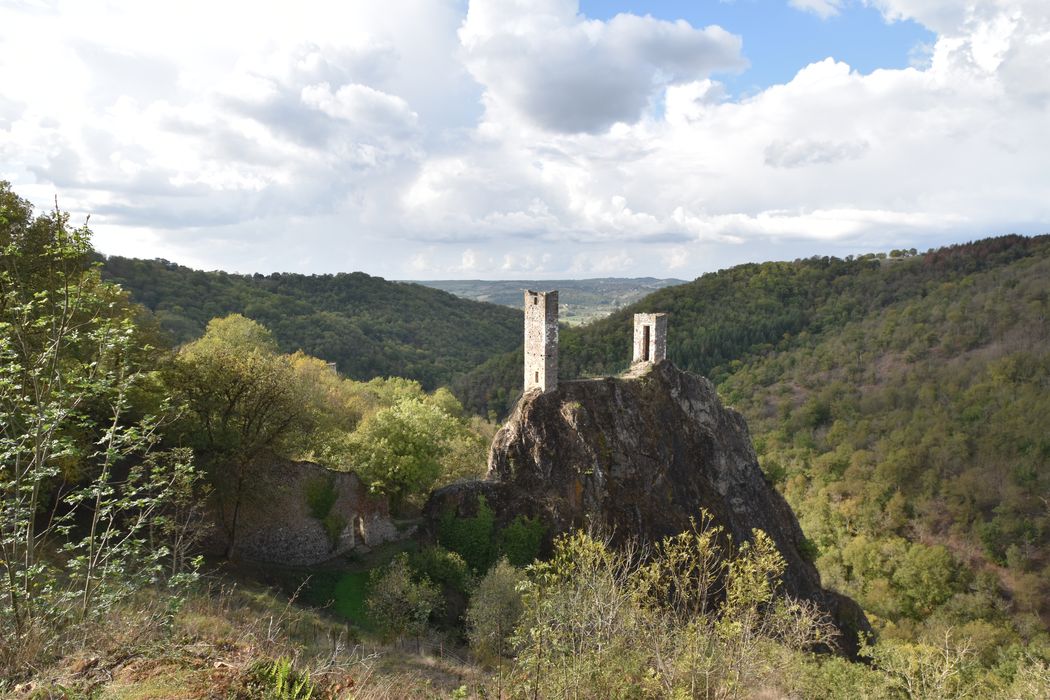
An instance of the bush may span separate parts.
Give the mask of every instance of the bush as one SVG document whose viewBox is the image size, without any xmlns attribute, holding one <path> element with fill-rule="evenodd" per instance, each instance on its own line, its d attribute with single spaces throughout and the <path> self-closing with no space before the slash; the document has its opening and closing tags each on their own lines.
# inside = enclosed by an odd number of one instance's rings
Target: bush
<svg viewBox="0 0 1050 700">
<path fill-rule="evenodd" d="M 459 517 L 451 510 L 443 514 L 439 522 L 438 539 L 440 544 L 450 550 L 459 553 L 474 572 L 485 572 L 494 561 L 494 540 L 495 524 L 494 513 L 484 496 L 479 496 L 476 515 L 472 517 Z"/>
<path fill-rule="evenodd" d="M 492 567 L 479 584 L 471 599 L 466 615 L 467 633 L 472 651 L 481 661 L 501 660 L 512 652 L 509 639 L 522 613 L 522 599 L 519 587 L 525 575 L 503 558 Z"/>
<path fill-rule="evenodd" d="M 338 496 L 334 483 L 334 478 L 330 475 L 326 477 L 321 476 L 309 480 L 305 486 L 305 497 L 311 516 L 322 521 L 328 516 Z"/>
<path fill-rule="evenodd" d="M 419 579 L 426 579 L 447 588 L 460 593 L 466 593 L 471 586 L 472 580 L 471 572 L 465 561 L 459 554 L 450 551 L 440 546 L 430 546 L 410 556 L 410 564 Z"/>
<path fill-rule="evenodd" d="M 524 566 L 531 563 L 539 556 L 541 544 L 547 529 L 539 519 L 532 519 L 519 515 L 508 525 L 499 532 L 499 552 L 506 557 L 510 563 L 516 566 Z"/>
<path fill-rule="evenodd" d="M 430 616 L 440 608 L 440 593 L 429 579 L 417 580 L 413 577 L 407 554 L 401 553 L 393 559 L 387 567 L 375 570 L 370 577 L 370 593 L 367 601 L 368 615 L 387 639 L 401 639 L 407 636 L 419 638 L 426 630 Z"/>
</svg>

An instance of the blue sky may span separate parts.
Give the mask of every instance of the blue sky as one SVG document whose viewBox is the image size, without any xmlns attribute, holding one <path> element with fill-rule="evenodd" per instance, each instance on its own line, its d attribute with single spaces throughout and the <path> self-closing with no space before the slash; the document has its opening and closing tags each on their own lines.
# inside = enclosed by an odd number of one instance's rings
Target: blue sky
<svg viewBox="0 0 1050 700">
<path fill-rule="evenodd" d="M 608 19 L 617 14 L 634 12 L 672 21 L 683 19 L 696 26 L 718 25 L 743 38 L 743 55 L 751 64 L 744 72 L 718 74 L 734 95 L 748 95 L 775 84 L 788 82 L 801 67 L 829 57 L 845 62 L 863 74 L 881 68 L 904 68 L 925 57 L 923 47 L 931 47 L 937 36 L 933 32 L 912 20 L 887 21 L 875 7 L 857 2 L 846 3 L 834 16 L 822 18 L 813 12 L 795 8 L 784 2 L 772 0 L 652 0 L 648 2 L 631 2 L 627 0 L 581 0 L 579 9 L 590 18 Z"/>
<path fill-rule="evenodd" d="M 756 0 L 671 2 L 667 0 L 387 0 L 375 2 L 208 0 L 148 4 L 137 0 L 0 0 L 0 178 L 41 207 L 58 200 L 78 220 L 90 214 L 96 245 L 103 253 L 165 258 L 208 270 L 323 272 L 360 270 L 394 279 L 523 279 L 644 275 L 687 278 L 741 262 L 932 247 L 1012 232 L 1034 234 L 1050 231 L 1050 2 L 1043 0 Z"/>
</svg>

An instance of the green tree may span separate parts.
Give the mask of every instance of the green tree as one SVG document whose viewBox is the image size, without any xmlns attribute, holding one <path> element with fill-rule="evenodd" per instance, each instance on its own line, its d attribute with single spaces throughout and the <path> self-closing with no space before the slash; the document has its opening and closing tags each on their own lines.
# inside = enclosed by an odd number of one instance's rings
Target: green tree
<svg viewBox="0 0 1050 700">
<path fill-rule="evenodd" d="M 270 452 L 288 457 L 311 429 L 307 402 L 289 357 L 274 352 L 275 345 L 268 331 L 257 323 L 237 314 L 226 318 L 213 320 L 202 338 L 184 347 L 176 359 L 168 381 L 170 386 L 184 397 L 190 412 L 182 431 L 202 456 L 217 497 L 227 538 L 227 557 L 235 552 L 238 520 L 245 500 L 256 497 L 252 477 L 254 462 Z"/>
<path fill-rule="evenodd" d="M 180 519 L 178 496 L 194 489 L 195 471 L 187 453 L 148 456 L 164 418 L 141 412 L 132 399 L 148 387 L 155 354 L 142 340 L 134 321 L 136 313 L 119 288 L 103 282 L 88 262 L 92 254 L 88 227 L 70 228 L 67 215 L 59 210 L 34 218 L 31 206 L 0 181 L 0 503 L 0 675 L 9 677 L 31 661 L 23 653 L 53 653 L 66 628 L 100 614 L 147 583 L 184 571 L 184 562 L 164 561 L 172 553 L 166 546 L 149 547 L 154 527 Z"/>
<path fill-rule="evenodd" d="M 351 437 L 351 453 L 355 470 L 373 491 L 387 495 L 395 512 L 399 510 L 409 497 L 427 492 L 442 474 L 443 460 L 450 452 L 450 441 L 462 433 L 463 425 L 435 404 L 416 398 L 406 398 L 366 418 Z"/>
<path fill-rule="evenodd" d="M 502 669 L 502 660 L 512 654 L 511 636 L 522 614 L 522 600 L 519 588 L 525 579 L 524 573 L 503 558 L 495 564 L 481 580 L 471 597 L 465 617 L 468 637 L 472 650 L 476 656 L 484 661 L 498 660 Z"/>
<path fill-rule="evenodd" d="M 430 617 L 440 606 L 440 593 L 437 587 L 426 577 L 419 580 L 415 578 L 406 553 L 400 553 L 386 567 L 374 570 L 370 578 L 370 591 L 367 601 L 368 615 L 389 639 L 418 638 L 426 631 Z"/>
</svg>

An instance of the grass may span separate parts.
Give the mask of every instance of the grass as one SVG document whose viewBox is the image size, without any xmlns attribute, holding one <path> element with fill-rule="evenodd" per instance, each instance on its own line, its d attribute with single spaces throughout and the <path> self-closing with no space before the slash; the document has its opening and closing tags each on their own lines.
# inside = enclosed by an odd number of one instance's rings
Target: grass
<svg viewBox="0 0 1050 700">
<path fill-rule="evenodd" d="M 335 614 L 360 618 L 367 586 L 368 572 L 331 572 L 329 578 L 336 596 L 330 612 L 303 608 L 272 588 L 219 576 L 189 594 L 180 610 L 171 617 L 165 596 L 145 593 L 83 636 L 82 645 L 62 657 L 48 660 L 33 676 L 16 683 L 0 677 L 0 697 L 27 700 L 90 698 L 109 700 L 240 698 L 259 700 L 273 696 L 257 672 L 260 664 L 272 664 L 275 659 L 288 659 L 316 685 L 315 700 L 393 700 L 406 697 L 446 699 L 464 683 L 473 688 L 467 697 L 487 697 L 488 672 L 463 660 L 466 652 L 439 635 L 407 646 L 383 644 L 362 628 L 360 637 L 347 629 L 346 623 L 334 620 Z"/>
</svg>

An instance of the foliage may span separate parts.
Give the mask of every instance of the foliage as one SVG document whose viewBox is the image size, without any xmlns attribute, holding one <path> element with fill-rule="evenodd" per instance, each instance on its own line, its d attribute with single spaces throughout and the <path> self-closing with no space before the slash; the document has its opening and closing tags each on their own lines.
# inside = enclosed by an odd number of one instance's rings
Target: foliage
<svg viewBox="0 0 1050 700">
<path fill-rule="evenodd" d="M 189 342 L 200 336 L 211 319 L 240 313 L 272 330 L 282 352 L 300 351 L 336 364 L 340 373 L 359 381 L 381 376 L 403 376 L 420 382 L 428 391 L 448 382 L 454 375 L 468 371 L 494 354 L 509 351 L 521 344 L 521 311 L 467 300 L 415 284 L 392 282 L 358 272 L 309 276 L 286 273 L 245 275 L 197 271 L 161 260 L 138 260 L 112 256 L 103 260 L 103 275 L 130 291 L 134 300 L 151 310 L 177 343 Z"/>
<path fill-rule="evenodd" d="M 461 555 L 473 571 L 483 574 L 501 556 L 505 556 L 514 566 L 524 566 L 533 562 L 539 555 L 543 539 L 546 533 L 546 526 L 537 518 L 530 518 L 520 515 L 504 527 L 498 528 L 495 521 L 495 514 L 482 494 L 478 498 L 476 511 L 473 516 L 462 517 L 452 510 L 442 513 L 439 519 L 437 537 L 441 545 Z"/>
<path fill-rule="evenodd" d="M 145 585 L 166 580 L 175 585 L 193 577 L 196 562 L 187 560 L 187 522 L 195 511 L 185 502 L 197 482 L 189 453 L 150 454 L 166 416 L 143 412 L 135 401 L 152 390 L 148 374 L 155 356 L 135 326 L 136 313 L 119 289 L 105 283 L 87 263 L 91 251 L 88 227 L 72 229 L 63 211 L 34 217 L 30 205 L 0 182 L 0 503 L 0 676 L 22 672 L 33 658 L 56 653 L 67 629 L 95 620 Z"/>
<path fill-rule="evenodd" d="M 900 634 L 922 643 L 926 633 L 912 623 L 942 619 L 961 626 L 979 619 L 996 626 L 1010 638 L 1027 637 L 1025 616 L 1047 610 L 1046 570 L 1050 564 L 1050 473 L 1049 469 L 1050 397 L 1045 388 L 1050 372 L 1050 291 L 1050 239 L 998 239 L 936 252 L 907 262 L 913 285 L 921 281 L 922 298 L 907 297 L 822 335 L 816 335 L 742 365 L 721 389 L 748 417 L 761 462 L 799 514 L 803 529 L 819 550 L 817 562 L 825 582 L 857 599 L 866 609 L 899 626 Z"/>
<path fill-rule="evenodd" d="M 973 655 L 966 643 L 960 644 L 953 642 L 949 631 L 938 644 L 889 641 L 876 645 L 867 652 L 870 657 L 888 677 L 889 685 L 907 698 L 947 698 L 980 697 L 984 694 L 974 685 L 978 677 L 978 666 L 974 662 Z"/>
<path fill-rule="evenodd" d="M 309 431 L 309 410 L 289 358 L 275 353 L 274 344 L 267 330 L 252 320 L 236 315 L 211 321 L 204 336 L 181 350 L 171 367 L 167 385 L 187 403 L 189 411 L 181 429 L 184 439 L 195 447 L 203 462 L 217 497 L 228 544 L 227 556 L 235 550 L 239 516 L 246 500 L 258 497 L 252 475 L 255 461 L 271 453 L 288 453 L 294 443 Z"/>
<path fill-rule="evenodd" d="M 524 566 L 533 562 L 539 555 L 546 528 L 538 518 L 530 518 L 518 515 L 513 521 L 499 531 L 497 539 L 498 552 L 507 558 L 513 566 Z"/>
<path fill-rule="evenodd" d="M 459 430 L 460 424 L 435 404 L 412 398 L 403 400 L 366 418 L 351 437 L 351 453 L 356 472 L 373 491 L 387 495 L 395 512 L 410 495 L 426 493 L 442 474 L 442 460 L 449 452 L 448 442 Z"/>
<path fill-rule="evenodd" d="M 470 570 L 465 561 L 459 554 L 450 551 L 440 546 L 432 545 L 410 555 L 410 565 L 418 578 L 430 580 L 446 589 L 460 593 L 467 593 L 473 585 L 473 579 Z"/>
<path fill-rule="evenodd" d="M 484 661 L 501 660 L 513 654 L 510 638 L 523 612 L 522 597 L 519 589 L 525 579 L 523 572 L 509 563 L 506 558 L 501 558 L 482 578 L 472 596 L 465 617 L 468 638 L 472 650 L 477 657 Z"/>
<path fill-rule="evenodd" d="M 612 550 L 606 543 L 579 531 L 556 539 L 552 560 L 531 565 L 523 589 L 523 613 L 513 639 L 518 649 L 516 686 L 523 695 L 549 697 L 741 697 L 765 683 L 775 685 L 796 660 L 792 653 L 830 642 L 830 626 L 811 605 L 782 597 L 778 590 L 785 563 L 767 536 L 759 530 L 737 552 L 731 552 L 727 535 L 702 514 L 700 528 L 663 542 L 649 561 L 635 550 Z M 680 595 L 667 597 L 681 585 Z"/>
<path fill-rule="evenodd" d="M 415 579 L 406 553 L 401 553 L 394 558 L 388 566 L 374 571 L 370 578 L 367 606 L 369 615 L 380 631 L 389 639 L 401 639 L 405 637 L 420 637 L 426 631 L 430 617 L 440 608 L 440 592 L 427 578 Z"/>
<path fill-rule="evenodd" d="M 316 690 L 310 680 L 310 675 L 308 671 L 300 672 L 296 670 L 293 660 L 287 657 L 281 657 L 272 661 L 258 661 L 252 670 L 252 674 L 255 678 L 255 687 L 251 689 L 258 692 L 268 700 L 310 700 Z"/>
<path fill-rule="evenodd" d="M 319 476 L 308 481 L 305 486 L 305 499 L 311 516 L 319 520 L 324 520 L 329 514 L 338 496 L 335 486 L 334 478 L 330 476 Z"/>
<path fill-rule="evenodd" d="M 306 503 L 312 517 L 320 521 L 333 549 L 338 542 L 339 537 L 347 524 L 344 518 L 337 512 L 332 512 L 332 508 L 338 498 L 333 475 L 316 477 L 308 481 L 304 487 Z"/>
<path fill-rule="evenodd" d="M 495 559 L 494 543 L 495 539 L 495 519 L 494 512 L 483 495 L 479 496 L 475 516 L 459 517 L 452 509 L 441 515 L 438 526 L 438 541 L 444 547 L 461 555 L 474 572 L 485 572 Z"/>
</svg>

